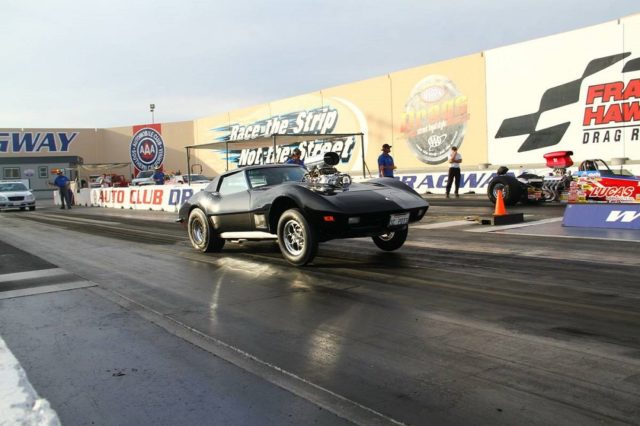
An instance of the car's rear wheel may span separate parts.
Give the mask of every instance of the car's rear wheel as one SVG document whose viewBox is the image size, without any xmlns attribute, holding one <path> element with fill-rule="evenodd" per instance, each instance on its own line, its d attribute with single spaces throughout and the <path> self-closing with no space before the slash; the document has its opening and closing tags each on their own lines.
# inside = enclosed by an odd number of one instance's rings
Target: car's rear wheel
<svg viewBox="0 0 640 426">
<path fill-rule="evenodd" d="M 302 266 L 312 261 L 317 252 L 318 246 L 318 240 L 315 231 L 312 229 L 307 220 L 299 209 L 289 209 L 283 213 L 279 219 L 277 229 L 278 243 L 283 256 L 289 263 L 298 266 Z"/>
<path fill-rule="evenodd" d="M 377 236 L 373 236 L 372 239 L 376 246 L 385 251 L 393 251 L 399 249 L 405 242 L 407 238 L 408 234 L 408 227 L 402 230 L 389 232 L 385 234 Z"/>
<path fill-rule="evenodd" d="M 488 196 L 491 202 L 495 204 L 496 202 L 498 191 L 502 191 L 503 200 L 506 206 L 514 206 L 522 198 L 523 190 L 518 180 L 511 176 L 496 176 L 489 185 L 487 191 Z"/>
<path fill-rule="evenodd" d="M 202 252 L 217 252 L 221 250 L 225 244 L 225 240 L 216 235 L 210 222 L 203 211 L 199 208 L 195 208 L 190 212 L 188 220 L 188 233 L 191 244 L 196 249 Z"/>
</svg>

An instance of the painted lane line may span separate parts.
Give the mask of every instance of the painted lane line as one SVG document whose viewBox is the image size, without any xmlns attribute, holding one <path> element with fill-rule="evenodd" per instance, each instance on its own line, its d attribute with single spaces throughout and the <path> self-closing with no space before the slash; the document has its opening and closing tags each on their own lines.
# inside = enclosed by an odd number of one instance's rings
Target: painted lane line
<svg viewBox="0 0 640 426">
<path fill-rule="evenodd" d="M 4 274 L 0 275 L 0 283 L 4 283 L 9 282 L 35 279 L 42 278 L 47 278 L 69 274 L 69 272 L 63 269 L 59 268 L 52 268 L 50 269 L 46 269 Z"/>
<path fill-rule="evenodd" d="M 458 220 L 454 221 L 451 221 L 435 223 L 430 224 L 416 225 L 411 226 L 411 229 L 424 229 L 422 230 L 431 229 L 437 229 L 457 226 L 468 225 L 473 224 L 473 222 L 466 220 Z"/>
<path fill-rule="evenodd" d="M 479 233 L 486 232 L 492 232 L 525 227 L 538 225 L 558 222 L 563 220 L 563 217 L 554 217 L 556 218 L 551 218 L 517 224 L 498 226 L 485 226 L 481 228 L 477 228 L 465 230 L 467 232 L 475 232 Z"/>
<path fill-rule="evenodd" d="M 629 243 L 640 243 L 640 240 L 625 239 L 621 238 L 604 237 L 588 236 L 566 235 L 552 235 L 544 234 L 544 235 L 533 233 L 521 232 L 508 234 L 511 235 L 517 235 L 539 237 L 543 236 L 544 237 L 558 238 L 575 239 L 594 240 L 611 241 L 615 241 Z"/>
<path fill-rule="evenodd" d="M 117 225 L 121 225 L 121 222 L 104 220 L 90 219 L 74 216 L 63 217 L 55 215 L 36 214 L 32 214 L 31 217 L 42 218 L 48 220 L 60 222 L 73 223 L 85 223 L 94 224 Z"/>
<path fill-rule="evenodd" d="M 47 285 L 23 289 L 0 292 L 0 300 L 29 296 L 73 290 L 92 287 L 96 287 L 96 284 L 92 282 L 84 280 L 80 280 L 59 284 Z"/>
<path fill-rule="evenodd" d="M 76 220 L 73 218 L 55 218 L 51 216 L 41 216 L 41 220 L 37 220 L 35 221 L 41 224 L 45 224 L 49 221 L 60 222 L 66 223 L 79 224 L 78 222 L 83 222 L 92 223 L 104 229 L 108 229 L 118 231 L 128 230 L 124 228 L 120 222 L 98 221 L 95 220 L 85 219 L 81 221 Z M 145 234 L 149 235 L 158 236 L 158 231 L 147 231 L 140 229 L 136 229 L 135 233 L 141 234 Z"/>
</svg>

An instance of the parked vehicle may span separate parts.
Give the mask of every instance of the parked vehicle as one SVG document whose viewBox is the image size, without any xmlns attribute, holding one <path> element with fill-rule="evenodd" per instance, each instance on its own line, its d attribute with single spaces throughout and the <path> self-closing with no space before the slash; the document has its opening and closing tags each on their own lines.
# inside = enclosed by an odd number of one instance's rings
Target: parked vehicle
<svg viewBox="0 0 640 426">
<path fill-rule="evenodd" d="M 132 178 L 131 184 L 132 186 L 153 185 L 155 184 L 155 181 L 153 180 L 153 176 L 155 172 L 154 170 L 146 170 L 138 173 L 138 174 L 133 180 Z"/>
<path fill-rule="evenodd" d="M 573 151 L 557 151 L 544 154 L 548 167 L 552 168 L 552 173 L 546 176 L 542 176 L 530 173 L 523 173 L 517 176 L 508 173 L 508 168 L 503 166 L 498 169 L 497 174 L 488 184 L 487 193 L 489 199 L 492 203 L 496 202 L 498 191 L 502 191 L 503 198 L 505 205 L 510 206 L 521 202 L 565 201 L 572 202 L 640 202 L 640 178 L 626 171 L 615 172 L 611 170 L 605 161 L 600 159 L 592 159 L 584 160 L 572 174 L 568 169 L 574 164 L 571 158 Z"/>
<path fill-rule="evenodd" d="M 98 187 L 125 187 L 129 186 L 129 182 L 127 180 L 124 175 L 110 174 L 102 175 L 96 179 L 94 184 Z"/>
<path fill-rule="evenodd" d="M 199 174 L 190 174 L 186 175 L 175 175 L 165 182 L 167 184 L 174 184 L 195 183 L 208 183 L 212 180 L 203 175 Z"/>
<path fill-rule="evenodd" d="M 98 188 L 101 186 L 98 182 L 98 178 L 99 180 L 101 177 L 101 175 L 90 175 L 89 178 L 89 183 L 88 181 L 89 188 Z"/>
<path fill-rule="evenodd" d="M 24 183 L 15 181 L 0 181 L 0 210 L 11 209 L 18 209 L 23 210 L 28 209 L 32 211 L 36 209 L 36 202 L 35 197 L 29 188 Z"/>
<path fill-rule="evenodd" d="M 202 191 L 197 192 L 180 208 L 178 220 L 186 225 L 188 235 L 194 248 L 203 252 L 219 252 L 227 239 L 258 239 L 277 238 L 283 257 L 293 265 L 300 266 L 311 262 L 316 254 L 319 243 L 335 239 L 369 236 L 380 249 L 388 251 L 399 249 L 407 239 L 409 223 L 421 220 L 430 205 L 408 185 L 391 178 L 381 178 L 362 183 L 351 183 L 350 176 L 338 172 L 334 167 L 339 161 L 339 156 L 331 151 L 318 160 L 307 159 L 308 170 L 298 165 L 260 165 L 231 170 L 217 177 Z"/>
</svg>

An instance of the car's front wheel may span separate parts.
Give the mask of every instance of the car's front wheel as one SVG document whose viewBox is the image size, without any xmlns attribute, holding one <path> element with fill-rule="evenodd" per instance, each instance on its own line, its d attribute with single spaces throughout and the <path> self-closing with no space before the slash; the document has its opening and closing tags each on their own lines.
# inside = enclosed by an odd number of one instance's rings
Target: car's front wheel
<svg viewBox="0 0 640 426">
<path fill-rule="evenodd" d="M 287 261 L 296 266 L 302 266 L 312 261 L 317 252 L 318 246 L 318 240 L 315 231 L 312 229 L 307 220 L 299 209 L 289 209 L 283 213 L 278 222 L 277 233 L 279 246 L 283 256 Z"/>
<path fill-rule="evenodd" d="M 225 240 L 216 235 L 210 222 L 203 211 L 199 208 L 195 208 L 190 212 L 188 220 L 188 233 L 191 244 L 196 249 L 202 252 L 217 252 L 221 250 L 225 244 Z"/>
<path fill-rule="evenodd" d="M 372 239 L 376 246 L 385 251 L 393 251 L 399 249 L 405 242 L 407 238 L 408 234 L 408 227 L 404 229 L 396 231 L 389 232 L 385 234 L 377 236 L 373 236 Z"/>
</svg>

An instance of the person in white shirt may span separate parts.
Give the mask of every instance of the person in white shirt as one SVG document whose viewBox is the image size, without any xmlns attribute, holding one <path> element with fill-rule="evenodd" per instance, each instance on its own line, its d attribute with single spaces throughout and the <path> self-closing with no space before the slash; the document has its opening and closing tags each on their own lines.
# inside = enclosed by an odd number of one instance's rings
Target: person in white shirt
<svg viewBox="0 0 640 426">
<path fill-rule="evenodd" d="M 446 187 L 446 198 L 449 198 L 451 187 L 454 180 L 455 180 L 455 189 L 454 193 L 456 198 L 460 197 L 459 196 L 459 190 L 461 175 L 460 164 L 462 161 L 462 157 L 460 153 L 458 153 L 458 148 L 455 146 L 453 146 L 450 151 L 448 159 L 450 166 L 448 173 L 448 179 Z"/>
</svg>

